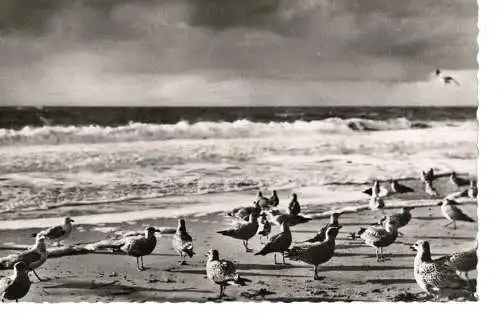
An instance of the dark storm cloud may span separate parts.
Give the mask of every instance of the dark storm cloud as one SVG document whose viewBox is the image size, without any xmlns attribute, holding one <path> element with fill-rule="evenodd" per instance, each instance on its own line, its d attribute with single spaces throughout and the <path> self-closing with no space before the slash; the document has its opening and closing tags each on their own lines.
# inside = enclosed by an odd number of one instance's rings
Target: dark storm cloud
<svg viewBox="0 0 500 327">
<path fill-rule="evenodd" d="M 422 80 L 436 67 L 459 70 L 476 68 L 476 0 L 219 0 L 189 0 L 181 1 L 143 0 L 1 0 L 0 7 L 0 83 L 8 79 L 10 89 L 15 88 L 15 80 L 24 85 L 40 79 L 57 81 L 56 71 L 81 69 L 83 74 L 91 71 L 95 74 L 115 74 L 125 76 L 179 74 L 205 74 L 215 80 L 233 78 L 334 81 L 377 81 L 383 83 L 397 83 Z"/>
</svg>

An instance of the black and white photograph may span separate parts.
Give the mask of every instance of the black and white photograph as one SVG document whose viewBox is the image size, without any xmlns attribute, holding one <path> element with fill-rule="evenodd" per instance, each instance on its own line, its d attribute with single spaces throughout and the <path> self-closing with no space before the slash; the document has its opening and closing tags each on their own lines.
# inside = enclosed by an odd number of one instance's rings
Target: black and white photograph
<svg viewBox="0 0 500 327">
<path fill-rule="evenodd" d="M 126 302 L 479 302 L 478 288 L 478 119 L 478 3 L 471 0 L 0 0 L 0 298 L 3 303 Z"/>
</svg>

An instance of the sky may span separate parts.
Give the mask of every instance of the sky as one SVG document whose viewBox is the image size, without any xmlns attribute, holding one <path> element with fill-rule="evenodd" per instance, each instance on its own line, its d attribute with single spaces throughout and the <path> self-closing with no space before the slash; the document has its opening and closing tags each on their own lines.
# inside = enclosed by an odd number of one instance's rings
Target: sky
<svg viewBox="0 0 500 327">
<path fill-rule="evenodd" d="M 0 105 L 129 105 L 133 106 L 204 105 L 382 105 L 477 105 L 477 47 L 476 42 L 477 6 L 474 0 L 86 0 L 0 0 Z M 431 75 L 438 68 L 458 80 L 461 86 L 446 85 Z"/>
</svg>

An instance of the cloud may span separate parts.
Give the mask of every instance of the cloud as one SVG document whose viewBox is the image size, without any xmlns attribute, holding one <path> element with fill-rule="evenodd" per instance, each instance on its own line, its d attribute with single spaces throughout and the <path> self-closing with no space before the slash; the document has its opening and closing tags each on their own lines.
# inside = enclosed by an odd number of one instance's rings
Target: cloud
<svg viewBox="0 0 500 327">
<path fill-rule="evenodd" d="M 261 102 L 259 97 L 277 102 L 259 87 L 263 85 L 278 89 L 291 86 L 306 101 L 313 96 L 333 102 L 338 98 L 328 95 L 333 87 L 347 90 L 365 88 L 360 94 L 364 101 L 377 103 L 385 100 L 370 90 L 374 88 L 386 92 L 401 90 L 415 95 L 419 92 L 407 90 L 406 85 L 417 85 L 428 77 L 428 73 L 438 67 L 458 71 L 476 70 L 476 2 L 472 0 L 407 0 L 322 0 L 184 1 L 180 2 L 105 0 L 101 1 L 39 0 L 3 0 L 0 6 L 0 90 L 1 101 L 6 103 L 49 99 L 56 102 L 95 102 L 97 91 L 116 87 L 112 98 L 101 100 L 114 103 L 127 102 L 130 95 L 127 91 L 133 84 L 145 105 L 160 99 L 163 93 L 148 96 L 150 84 L 159 85 L 193 85 L 218 92 L 223 88 L 240 95 L 233 101 L 251 98 Z M 166 104 L 183 101 L 172 97 L 164 97 Z M 313 85 L 327 94 L 308 89 Z M 22 89 L 38 90 L 30 93 Z M 475 102 L 475 94 L 468 102 Z M 239 87 L 248 89 L 235 91 Z"/>
</svg>

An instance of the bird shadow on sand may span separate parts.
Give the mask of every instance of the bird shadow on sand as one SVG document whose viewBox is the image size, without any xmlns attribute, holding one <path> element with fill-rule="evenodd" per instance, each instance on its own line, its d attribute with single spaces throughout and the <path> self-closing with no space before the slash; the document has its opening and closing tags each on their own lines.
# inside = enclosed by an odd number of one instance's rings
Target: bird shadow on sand
<svg viewBox="0 0 500 327">
<path fill-rule="evenodd" d="M 394 266 L 372 265 L 362 265 L 358 266 L 346 265 L 341 265 L 339 266 L 330 266 L 320 267 L 320 271 L 377 271 L 400 270 L 409 270 L 413 269 L 413 267 L 407 266 Z"/>
<path fill-rule="evenodd" d="M 396 284 L 414 284 L 416 283 L 415 279 L 391 279 L 382 278 L 378 279 L 370 279 L 357 282 L 355 283 L 358 284 L 363 284 L 367 283 L 374 284 L 391 285 Z"/>
<path fill-rule="evenodd" d="M 359 256 L 363 256 L 367 258 L 371 258 L 369 257 L 375 258 L 375 254 L 362 253 L 348 252 L 346 253 L 336 253 L 335 256 L 338 257 L 344 257 Z M 404 253 L 384 254 L 387 256 L 385 260 L 389 261 L 391 257 L 395 258 L 400 257 L 415 257 L 416 252 L 410 252 L 408 253 Z"/>
<path fill-rule="evenodd" d="M 422 240 L 429 239 L 442 239 L 459 240 L 465 240 L 472 241 L 476 238 L 472 237 L 454 236 L 414 236 L 411 238 L 416 239 L 424 239 Z"/>
<path fill-rule="evenodd" d="M 52 285 L 45 285 L 43 288 L 50 291 L 54 289 L 69 290 L 87 290 L 93 293 L 103 293 L 113 295 L 126 295 L 138 292 L 158 292 L 162 293 L 181 292 L 206 293 L 211 293 L 211 291 L 191 288 L 167 289 L 151 288 L 120 284 L 118 281 L 108 282 L 96 282 L 93 280 L 73 280 L 70 281 Z"/>
<path fill-rule="evenodd" d="M 237 269 L 240 270 L 278 270 L 287 269 L 302 268 L 299 266 L 295 266 L 291 264 L 288 263 L 284 265 L 282 264 L 237 264 Z"/>
<path fill-rule="evenodd" d="M 298 278 L 303 278 L 308 276 L 292 275 L 282 274 L 278 272 L 275 274 L 264 274 L 253 272 L 247 271 L 241 274 L 244 277 L 256 276 L 267 277 L 277 277 Z M 206 274 L 206 271 L 203 269 L 198 270 L 194 269 L 190 270 L 170 270 L 170 272 L 174 273 L 178 273 L 204 275 Z M 292 268 L 295 266 L 288 266 L 288 268 Z M 305 268 L 299 266 L 295 268 Z M 239 266 L 237 266 L 238 271 L 239 270 Z"/>
<path fill-rule="evenodd" d="M 421 220 L 443 220 L 444 222 L 445 218 L 441 217 L 431 217 L 425 216 L 421 216 L 419 217 L 412 217 L 412 219 Z"/>
</svg>

